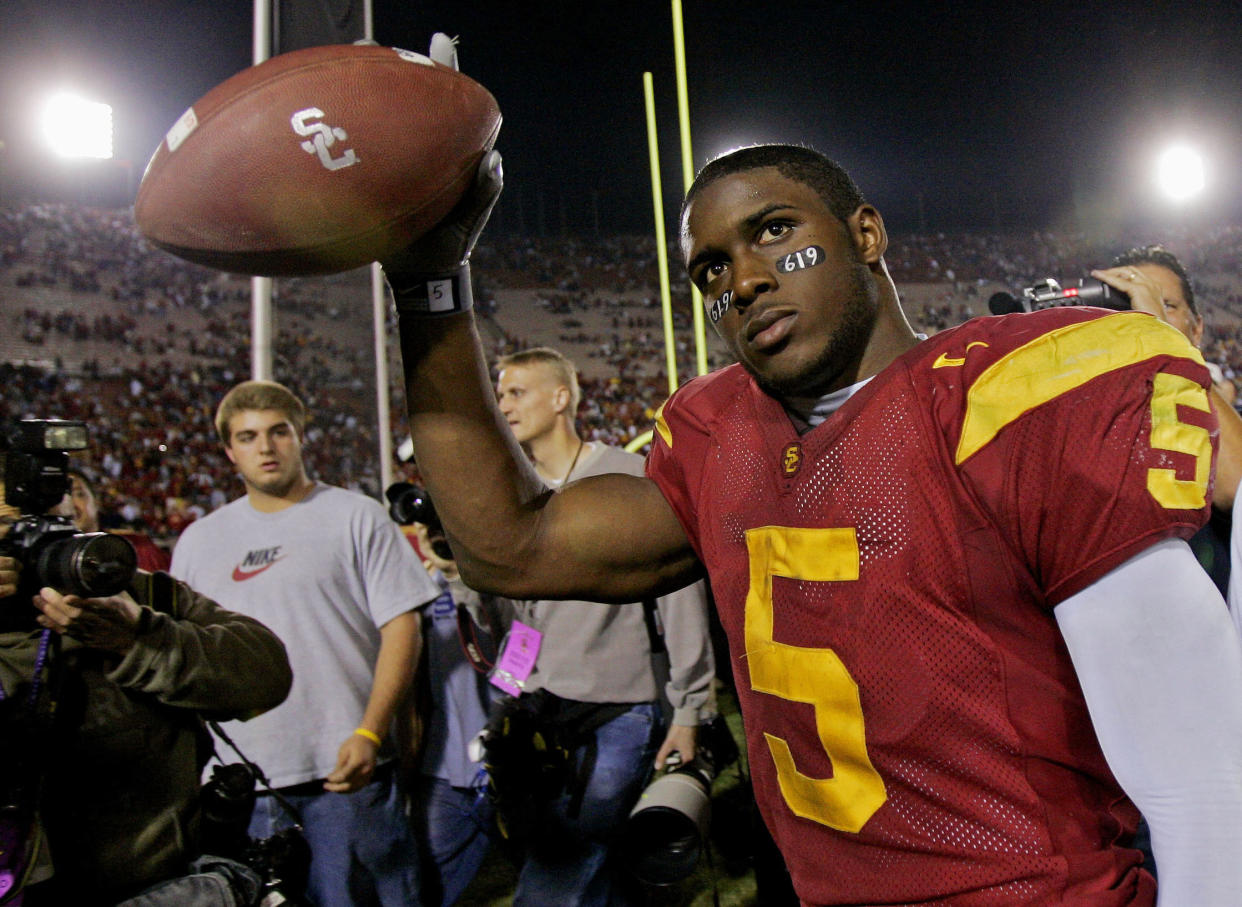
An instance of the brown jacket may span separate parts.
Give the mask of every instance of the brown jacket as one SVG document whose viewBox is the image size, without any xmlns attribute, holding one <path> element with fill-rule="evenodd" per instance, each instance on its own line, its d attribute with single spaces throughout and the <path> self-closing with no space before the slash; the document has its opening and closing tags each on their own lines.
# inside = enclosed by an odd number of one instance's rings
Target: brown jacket
<svg viewBox="0 0 1242 907">
<path fill-rule="evenodd" d="M 144 609 L 137 642 L 124 657 L 86 648 L 67 638 L 52 659 L 53 682 L 44 684 L 41 699 L 45 706 L 59 671 L 61 687 L 51 731 L 43 736 L 47 748 L 37 761 L 44 768 L 40 813 L 47 840 L 34 878 L 46 875 L 49 859 L 53 878 L 28 890 L 30 903 L 111 903 L 155 883 L 184 873 L 189 860 L 197 856 L 198 805 L 201 771 L 207 755 L 202 718 L 248 718 L 282 703 L 293 680 L 283 643 L 260 622 L 226 610 L 165 575 L 139 572 L 129 592 Z M 22 698 L 32 675 L 40 633 L 0 633 L 0 681 L 11 699 Z M 38 747 L 40 741 L 11 739 L 5 731 L 2 745 Z"/>
</svg>

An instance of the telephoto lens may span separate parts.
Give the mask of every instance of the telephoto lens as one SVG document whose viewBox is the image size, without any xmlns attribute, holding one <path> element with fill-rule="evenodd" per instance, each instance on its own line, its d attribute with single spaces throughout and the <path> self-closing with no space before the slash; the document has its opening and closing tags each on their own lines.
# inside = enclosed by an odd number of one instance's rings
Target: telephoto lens
<svg viewBox="0 0 1242 907">
<path fill-rule="evenodd" d="M 669 885 L 690 875 L 699 859 L 709 832 L 711 819 L 711 791 L 713 772 L 705 761 L 697 759 L 662 774 L 649 784 L 632 810 L 624 831 L 623 846 L 628 869 L 641 881 L 656 886 Z"/>
</svg>

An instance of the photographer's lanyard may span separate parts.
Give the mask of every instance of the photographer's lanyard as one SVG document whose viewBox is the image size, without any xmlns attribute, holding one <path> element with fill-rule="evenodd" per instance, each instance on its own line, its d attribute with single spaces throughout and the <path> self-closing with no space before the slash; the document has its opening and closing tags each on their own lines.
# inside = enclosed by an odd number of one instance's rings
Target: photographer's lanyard
<svg viewBox="0 0 1242 907">
<path fill-rule="evenodd" d="M 51 638 L 52 630 L 44 629 L 41 634 L 32 675 L 31 688 L 29 692 L 27 706 L 32 709 L 36 704 L 51 644 Z M 0 702 L 9 695 L 0 681 Z"/>
</svg>

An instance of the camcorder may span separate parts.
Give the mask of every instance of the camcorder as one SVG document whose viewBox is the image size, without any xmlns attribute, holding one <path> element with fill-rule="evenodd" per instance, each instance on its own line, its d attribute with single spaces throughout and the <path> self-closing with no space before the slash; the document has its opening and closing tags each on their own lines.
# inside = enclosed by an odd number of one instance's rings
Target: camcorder
<svg viewBox="0 0 1242 907">
<path fill-rule="evenodd" d="M 738 759 L 738 747 L 723 717 L 718 715 L 710 721 L 700 726 L 695 759 L 664 772 L 649 784 L 631 812 L 624 830 L 622 844 L 628 869 L 644 883 L 660 886 L 672 884 L 686 877 L 693 871 L 707 840 L 711 819 L 711 791 L 714 780 L 722 771 Z"/>
<path fill-rule="evenodd" d="M 4 455 L 4 501 L 21 512 L 0 543 L 0 555 L 16 558 L 22 566 L 18 591 L 14 597 L 26 602 L 44 586 L 84 598 L 107 597 L 121 592 L 129 585 L 137 567 L 137 556 L 131 544 L 123 537 L 106 532 L 80 532 L 68 517 L 47 515 L 47 511 L 59 504 L 71 487 L 68 473 L 69 452 L 87 448 L 87 428 L 83 422 L 60 420 L 24 420 L 13 423 L 0 437 L 0 450 Z M 0 608 L 1 621 L 6 609 Z"/>
<path fill-rule="evenodd" d="M 997 315 L 1035 311 L 1054 307 L 1069 306 L 1096 306 L 1124 312 L 1132 307 L 1128 295 L 1095 278 L 1087 277 L 1064 287 L 1053 278 L 1048 278 L 1022 290 L 1020 299 L 1004 291 L 993 293 L 988 302 L 990 314 Z"/>
<path fill-rule="evenodd" d="M 299 905 L 304 904 L 311 857 L 310 847 L 299 825 L 284 829 L 266 838 L 254 839 L 247 832 L 257 795 L 258 772 L 248 763 L 213 765 L 211 779 L 203 785 L 200 794 L 202 852 L 242 862 L 261 877 L 264 888 L 263 903 Z"/>
<path fill-rule="evenodd" d="M 397 482 L 389 486 L 384 494 L 389 502 L 389 515 L 399 525 L 406 526 L 417 522 L 426 526 L 428 539 L 432 549 L 437 556 L 446 561 L 455 559 L 444 530 L 430 497 L 421 486 L 408 482 Z"/>
</svg>

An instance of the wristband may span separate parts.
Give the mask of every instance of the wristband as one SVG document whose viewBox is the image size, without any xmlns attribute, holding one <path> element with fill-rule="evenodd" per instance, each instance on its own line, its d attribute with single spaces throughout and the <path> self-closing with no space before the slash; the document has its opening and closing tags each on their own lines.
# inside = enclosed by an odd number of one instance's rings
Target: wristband
<svg viewBox="0 0 1242 907">
<path fill-rule="evenodd" d="M 361 736 L 372 742 L 377 746 L 381 746 L 383 741 L 379 735 L 368 729 L 361 727 L 354 729 L 353 734 Z"/>
<path fill-rule="evenodd" d="M 399 315 L 413 315 L 419 317 L 431 317 L 469 311 L 473 305 L 473 299 L 469 264 L 465 263 L 452 272 L 440 274 L 389 275 L 389 285 L 392 290 L 396 309 Z"/>
</svg>

